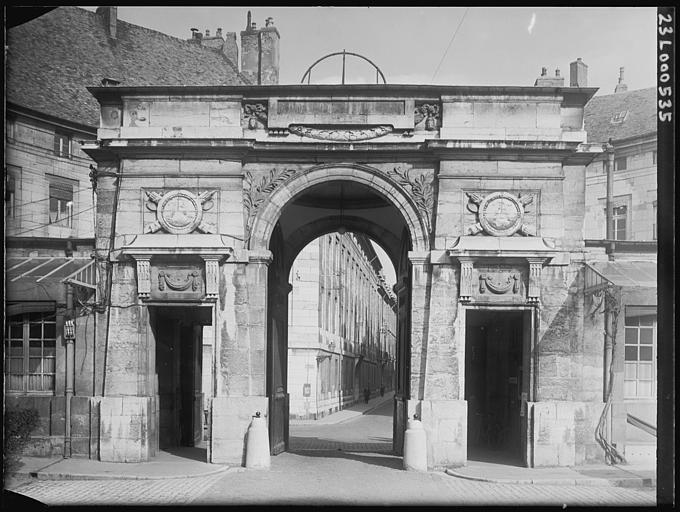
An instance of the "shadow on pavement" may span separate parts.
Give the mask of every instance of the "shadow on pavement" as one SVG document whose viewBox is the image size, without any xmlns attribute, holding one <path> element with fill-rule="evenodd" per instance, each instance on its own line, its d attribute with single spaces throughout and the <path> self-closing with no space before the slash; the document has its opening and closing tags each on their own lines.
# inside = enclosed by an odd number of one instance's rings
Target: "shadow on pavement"
<svg viewBox="0 0 680 512">
<path fill-rule="evenodd" d="M 358 461 L 369 465 L 385 467 L 393 469 L 403 469 L 403 462 L 402 457 L 385 453 L 384 455 L 374 454 L 363 454 L 355 452 L 348 452 L 340 450 L 327 450 L 321 451 L 290 451 L 298 456 L 318 458 L 334 458 Z"/>
<path fill-rule="evenodd" d="M 193 460 L 201 462 L 207 462 L 207 449 L 199 447 L 169 447 L 162 450 L 174 456 L 186 459 Z"/>
<path fill-rule="evenodd" d="M 46 509 L 49 507 L 44 503 L 14 491 L 3 489 L 2 494 L 2 505 L 5 510 L 18 510 L 22 509 L 35 510 Z"/>
</svg>

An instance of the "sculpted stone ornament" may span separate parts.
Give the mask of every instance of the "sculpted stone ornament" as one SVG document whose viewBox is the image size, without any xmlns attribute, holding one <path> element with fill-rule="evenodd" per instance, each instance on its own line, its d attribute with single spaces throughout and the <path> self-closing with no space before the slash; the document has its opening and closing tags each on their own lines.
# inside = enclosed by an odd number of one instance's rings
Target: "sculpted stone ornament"
<svg viewBox="0 0 680 512">
<path fill-rule="evenodd" d="M 164 291 L 166 286 L 172 290 L 177 291 L 183 291 L 187 290 L 191 287 L 191 291 L 197 291 L 200 286 L 200 273 L 195 270 L 184 273 L 180 272 L 170 273 L 161 269 L 158 274 L 158 287 L 159 291 Z"/>
<path fill-rule="evenodd" d="M 423 104 L 416 107 L 414 113 L 414 125 L 418 125 L 425 120 L 425 129 L 428 131 L 432 131 L 436 130 L 438 125 L 440 112 L 439 105 L 435 104 Z"/>
<path fill-rule="evenodd" d="M 377 138 L 392 132 L 392 126 L 388 125 L 381 125 L 369 128 L 358 129 L 324 128 L 309 127 L 301 125 L 289 125 L 289 133 L 305 137 L 322 140 L 339 141 L 346 142 L 359 141 Z"/>
<path fill-rule="evenodd" d="M 511 289 L 513 294 L 517 294 L 519 291 L 520 276 L 516 273 L 497 274 L 489 273 L 483 273 L 479 275 L 480 284 L 479 289 L 480 294 L 485 293 L 487 288 L 492 292 L 496 294 L 503 294 L 508 293 Z"/>
<path fill-rule="evenodd" d="M 466 192 L 470 200 L 468 207 L 470 211 L 477 213 L 478 223 L 468 227 L 468 233 L 474 235 L 483 231 L 492 236 L 511 236 L 516 233 L 526 236 L 535 236 L 533 230 L 524 222 L 525 206 L 533 202 L 533 195 L 521 196 L 517 197 L 511 193 L 498 191 L 484 196 L 476 193 Z"/>
<path fill-rule="evenodd" d="M 243 117 L 247 122 L 248 129 L 252 130 L 267 126 L 267 106 L 262 103 L 252 103 L 243 105 Z"/>
<path fill-rule="evenodd" d="M 153 233 L 162 229 L 172 234 L 188 234 L 197 229 L 204 233 L 215 233 L 216 229 L 214 225 L 203 220 L 203 212 L 211 209 L 215 205 L 211 198 L 218 190 L 206 191 L 196 195 L 186 190 L 173 190 L 163 194 L 152 191 L 145 191 L 149 200 L 146 205 L 148 209 L 156 212 L 156 220 L 145 227 L 145 233 Z"/>
<path fill-rule="evenodd" d="M 431 233 L 431 219 L 433 212 L 434 203 L 433 176 L 426 173 L 422 173 L 415 177 L 410 176 L 408 167 L 398 166 L 388 173 L 391 177 L 395 178 L 398 183 L 404 187 L 408 186 L 411 189 L 412 197 L 421 215 L 426 227 L 428 233 Z"/>
</svg>

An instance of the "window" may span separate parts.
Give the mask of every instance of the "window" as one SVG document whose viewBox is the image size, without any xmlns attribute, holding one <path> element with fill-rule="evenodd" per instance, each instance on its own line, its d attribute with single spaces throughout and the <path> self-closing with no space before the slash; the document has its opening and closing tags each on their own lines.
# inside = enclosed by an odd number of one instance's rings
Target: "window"
<svg viewBox="0 0 680 512">
<path fill-rule="evenodd" d="M 653 308 L 627 308 L 625 322 L 625 350 L 624 385 L 624 398 L 656 398 L 656 329 L 657 319 L 656 315 L 643 310 Z M 633 310 L 631 315 L 629 310 Z"/>
<path fill-rule="evenodd" d="M 657 240 L 657 200 L 653 201 L 653 209 L 652 228 L 652 232 L 653 240 Z"/>
<path fill-rule="evenodd" d="M 65 158 L 70 158 L 70 137 L 67 135 L 59 133 L 55 133 L 54 138 L 54 149 L 55 155 Z"/>
<path fill-rule="evenodd" d="M 65 180 L 52 180 L 49 185 L 49 224 L 59 223 L 63 226 L 73 229 L 73 185 Z"/>
<path fill-rule="evenodd" d="M 54 313 L 28 313 L 9 317 L 6 327 L 5 342 L 6 379 L 5 383 L 7 391 L 18 392 L 53 392 L 55 388 L 56 330 L 56 317 Z"/>
<path fill-rule="evenodd" d="M 5 173 L 5 218 L 14 218 L 16 215 L 16 195 L 17 181 L 20 181 L 21 168 L 11 165 L 7 165 Z"/>
<path fill-rule="evenodd" d="M 614 170 L 617 171 L 622 170 L 626 170 L 627 168 L 627 157 L 618 157 L 620 158 L 615 158 L 614 163 L 615 167 Z"/>
<path fill-rule="evenodd" d="M 6 140 L 10 142 L 14 142 L 15 136 L 15 123 L 14 119 L 7 119 L 6 122 Z"/>
<path fill-rule="evenodd" d="M 621 205 L 613 207 L 614 240 L 626 240 L 627 216 L 627 205 Z"/>
<path fill-rule="evenodd" d="M 623 111 L 612 114 L 610 121 L 611 124 L 619 124 L 623 123 L 626 119 L 628 114 L 628 110 Z"/>
</svg>

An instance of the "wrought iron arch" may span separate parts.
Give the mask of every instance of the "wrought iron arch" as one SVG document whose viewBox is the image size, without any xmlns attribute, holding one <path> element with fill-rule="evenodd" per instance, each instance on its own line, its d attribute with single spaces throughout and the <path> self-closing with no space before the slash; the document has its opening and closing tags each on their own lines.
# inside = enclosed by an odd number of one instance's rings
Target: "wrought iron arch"
<svg viewBox="0 0 680 512">
<path fill-rule="evenodd" d="M 357 53 L 344 51 L 344 48 L 342 52 L 335 52 L 325 55 L 316 61 L 307 69 L 302 78 L 300 83 L 304 84 L 306 78 L 309 85 L 311 78 L 311 72 L 314 67 L 322 61 L 335 56 L 342 55 L 342 79 L 341 83 L 345 85 L 345 64 L 347 55 L 357 57 L 364 60 L 373 66 L 376 71 L 376 85 L 378 82 L 378 77 L 382 78 L 383 83 L 387 84 L 384 74 L 376 64 L 366 57 Z"/>
</svg>

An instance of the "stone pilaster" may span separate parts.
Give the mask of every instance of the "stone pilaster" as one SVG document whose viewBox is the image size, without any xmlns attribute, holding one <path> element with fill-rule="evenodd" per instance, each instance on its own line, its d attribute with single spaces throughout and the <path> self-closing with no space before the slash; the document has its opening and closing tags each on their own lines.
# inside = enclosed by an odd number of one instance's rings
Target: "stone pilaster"
<svg viewBox="0 0 680 512">
<path fill-rule="evenodd" d="M 459 300 L 462 302 L 468 302 L 471 300 L 473 293 L 473 262 L 471 258 L 458 257 L 460 264 L 460 291 Z"/>
<path fill-rule="evenodd" d="M 427 337 L 430 307 L 428 299 L 428 289 L 431 284 L 431 278 L 429 260 L 429 252 L 419 253 L 411 251 L 408 256 L 412 266 L 411 295 L 411 336 L 410 379 L 410 399 L 420 399 L 424 398 L 427 356 Z"/>
<path fill-rule="evenodd" d="M 205 275 L 206 295 L 206 299 L 213 300 L 218 298 L 219 288 L 219 262 L 221 258 L 220 256 L 203 256 L 205 263 Z"/>
<path fill-rule="evenodd" d="M 150 258 L 140 258 L 136 259 L 137 273 L 137 291 L 140 299 L 148 299 L 150 295 L 151 290 L 150 267 Z"/>
<path fill-rule="evenodd" d="M 543 263 L 546 258 L 527 258 L 529 265 L 529 282 L 527 300 L 530 303 L 540 303 L 541 285 L 541 275 Z"/>
</svg>

